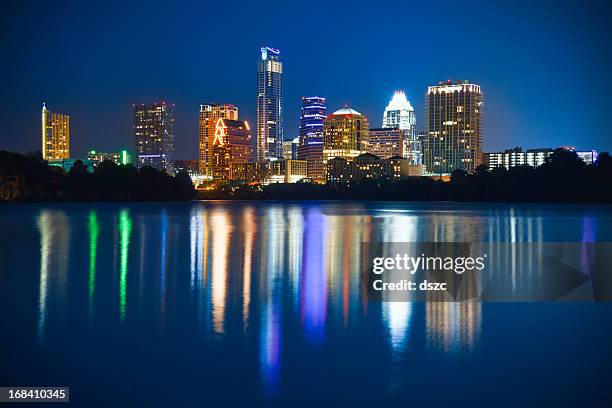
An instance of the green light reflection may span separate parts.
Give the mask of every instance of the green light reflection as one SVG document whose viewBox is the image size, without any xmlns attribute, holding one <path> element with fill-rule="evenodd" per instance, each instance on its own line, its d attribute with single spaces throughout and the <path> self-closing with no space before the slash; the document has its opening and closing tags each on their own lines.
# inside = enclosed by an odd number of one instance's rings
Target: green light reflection
<svg viewBox="0 0 612 408">
<path fill-rule="evenodd" d="M 88 219 L 89 243 L 89 272 L 88 295 L 89 310 L 90 316 L 93 312 L 93 302 L 95 291 L 96 261 L 97 249 L 99 232 L 100 228 L 96 212 L 92 210 L 89 214 Z"/>
<path fill-rule="evenodd" d="M 132 228 L 132 220 L 129 215 L 129 211 L 125 209 L 120 210 L 118 226 L 120 237 L 120 270 L 119 293 L 119 306 L 120 318 L 123 323 L 126 317 L 126 287 L 128 263 L 128 257 L 129 241 Z"/>
</svg>

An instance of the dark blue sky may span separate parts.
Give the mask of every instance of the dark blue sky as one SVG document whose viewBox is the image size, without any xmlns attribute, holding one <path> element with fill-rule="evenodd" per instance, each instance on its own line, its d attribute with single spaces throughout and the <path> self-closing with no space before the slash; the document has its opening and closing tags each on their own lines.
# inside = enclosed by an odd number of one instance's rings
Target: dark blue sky
<svg viewBox="0 0 612 408">
<path fill-rule="evenodd" d="M 203 102 L 232 103 L 239 107 L 241 118 L 255 123 L 256 69 L 260 46 L 266 44 L 280 49 L 285 71 L 285 139 L 297 135 L 300 95 L 327 96 L 329 112 L 347 104 L 367 115 L 372 126 L 380 127 L 383 110 L 395 89 L 403 89 L 416 109 L 418 129 L 422 129 L 425 88 L 445 79 L 466 79 L 482 85 L 485 94 L 484 143 L 486 152 L 519 145 L 527 148 L 570 145 L 583 149 L 612 150 L 610 118 L 612 94 L 610 28 L 612 24 L 611 6 L 605 1 L 364 1 L 198 1 L 188 2 L 71 2 L 15 2 L 5 5 L 0 20 L 2 55 L 0 62 L 0 133 L 0 149 L 23 151 L 40 149 L 40 108 L 44 100 L 51 110 L 71 114 L 72 156 L 79 157 L 90 148 L 113 150 L 132 145 L 131 103 L 163 99 L 176 104 L 176 158 L 197 158 L 197 111 Z"/>
</svg>

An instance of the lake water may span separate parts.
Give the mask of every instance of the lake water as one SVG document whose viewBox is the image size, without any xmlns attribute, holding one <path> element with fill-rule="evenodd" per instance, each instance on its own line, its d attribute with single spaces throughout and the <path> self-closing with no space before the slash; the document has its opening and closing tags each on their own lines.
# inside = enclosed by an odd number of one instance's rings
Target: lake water
<svg viewBox="0 0 612 408">
<path fill-rule="evenodd" d="M 368 302 L 360 277 L 364 258 L 361 242 L 379 241 L 556 242 L 612 242 L 612 212 L 609 207 L 556 205 L 492 205 L 428 203 L 266 202 L 197 202 L 191 203 L 103 204 L 12 204 L 0 206 L 0 309 L 0 386 L 70 386 L 71 402 L 81 406 L 218 406 L 221 402 L 245 405 L 305 405 L 350 402 L 360 405 L 383 403 L 445 405 L 471 402 L 480 405 L 606 405 L 612 391 L 612 303 Z"/>
</svg>

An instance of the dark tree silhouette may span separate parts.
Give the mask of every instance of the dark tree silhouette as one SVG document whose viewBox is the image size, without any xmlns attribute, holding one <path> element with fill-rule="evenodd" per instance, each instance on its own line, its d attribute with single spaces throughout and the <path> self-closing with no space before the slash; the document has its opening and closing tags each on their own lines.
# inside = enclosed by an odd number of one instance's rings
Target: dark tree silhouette
<svg viewBox="0 0 612 408">
<path fill-rule="evenodd" d="M 59 167 L 51 167 L 44 161 L 34 155 L 27 156 L 0 151 L 0 200 L 7 201 L 30 200 L 109 201 L 150 200 L 187 200 L 195 198 L 195 191 L 187 174 L 181 173 L 174 177 L 147 166 L 139 170 L 131 165 L 118 165 L 111 161 L 104 161 L 98 165 L 93 173 L 89 173 L 83 162 L 79 160 L 75 161 L 72 168 L 66 173 Z"/>
</svg>

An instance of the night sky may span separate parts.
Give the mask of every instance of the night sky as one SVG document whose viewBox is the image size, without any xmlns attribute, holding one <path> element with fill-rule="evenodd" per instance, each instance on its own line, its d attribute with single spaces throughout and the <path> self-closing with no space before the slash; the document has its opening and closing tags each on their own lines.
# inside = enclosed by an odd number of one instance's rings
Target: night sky
<svg viewBox="0 0 612 408">
<path fill-rule="evenodd" d="M 610 32 L 612 13 L 609 1 L 366 1 L 213 1 L 202 0 L 190 2 L 74 2 L 8 2 L 0 14 L 0 80 L 0 149 L 24 152 L 40 149 L 40 109 L 44 100 L 50 110 L 71 114 L 71 153 L 80 158 L 91 148 L 106 152 L 133 146 L 131 104 L 163 99 L 176 105 L 176 159 L 196 159 L 199 103 L 232 103 L 238 106 L 241 118 L 255 124 L 257 62 L 262 44 L 279 48 L 284 65 L 285 139 L 298 135 L 300 96 L 325 96 L 331 113 L 346 103 L 368 116 L 372 127 L 380 127 L 384 109 L 395 89 L 403 89 L 416 110 L 418 129 L 423 129 L 424 97 L 427 87 L 447 79 L 467 79 L 482 86 L 485 96 L 484 127 L 485 152 L 519 146 L 527 148 L 573 145 L 580 149 L 612 150 L 611 118 L 612 93 Z"/>
</svg>

